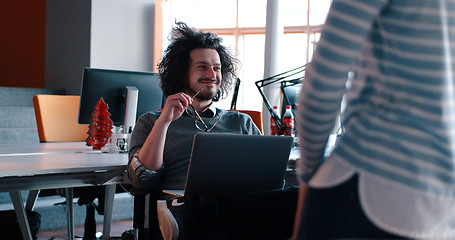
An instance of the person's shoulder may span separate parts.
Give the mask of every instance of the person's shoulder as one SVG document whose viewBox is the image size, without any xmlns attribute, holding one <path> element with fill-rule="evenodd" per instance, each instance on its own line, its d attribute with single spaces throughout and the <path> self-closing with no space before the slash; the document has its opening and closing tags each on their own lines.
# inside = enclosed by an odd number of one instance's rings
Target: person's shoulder
<svg viewBox="0 0 455 240">
<path fill-rule="evenodd" d="M 161 112 L 159 111 L 155 112 L 148 112 L 144 113 L 139 117 L 138 121 L 143 121 L 147 122 L 151 121 L 153 122 L 160 116 Z"/>
<path fill-rule="evenodd" d="M 140 117 L 156 117 L 160 116 L 161 112 L 161 111 L 151 111 L 143 113 Z"/>
<path fill-rule="evenodd" d="M 225 116 L 233 116 L 237 115 L 237 112 L 233 110 L 229 110 L 221 109 L 217 108 L 217 114 Z"/>
<path fill-rule="evenodd" d="M 237 118 L 245 120 L 251 117 L 247 114 L 234 110 L 230 110 L 218 109 L 218 114 L 220 114 L 220 116 L 224 117 Z"/>
</svg>

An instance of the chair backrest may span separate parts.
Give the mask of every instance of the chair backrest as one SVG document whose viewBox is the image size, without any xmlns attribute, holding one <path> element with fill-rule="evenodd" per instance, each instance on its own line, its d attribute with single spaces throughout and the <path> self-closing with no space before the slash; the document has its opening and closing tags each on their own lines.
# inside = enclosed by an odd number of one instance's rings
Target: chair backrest
<svg viewBox="0 0 455 240">
<path fill-rule="evenodd" d="M 235 111 L 247 114 L 251 117 L 256 126 L 258 127 L 262 134 L 263 136 L 263 125 L 262 112 L 258 111 L 250 110 L 229 110 L 231 111 Z"/>
<path fill-rule="evenodd" d="M 84 141 L 88 135 L 88 124 L 78 124 L 78 119 L 80 96 L 62 95 L 34 95 L 33 100 L 39 138 L 40 142 L 61 142 Z"/>
</svg>

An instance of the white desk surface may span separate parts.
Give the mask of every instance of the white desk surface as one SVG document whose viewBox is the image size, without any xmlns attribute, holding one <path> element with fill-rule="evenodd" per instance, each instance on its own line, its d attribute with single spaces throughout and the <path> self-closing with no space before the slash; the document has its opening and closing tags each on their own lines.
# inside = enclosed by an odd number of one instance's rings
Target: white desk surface
<svg viewBox="0 0 455 240">
<path fill-rule="evenodd" d="M 85 142 L 72 142 L 70 143 L 48 143 L 26 144 L 0 144 L 0 191 L 9 191 L 19 221 L 22 234 L 24 239 L 31 239 L 30 229 L 26 220 L 26 215 L 19 192 L 23 190 L 34 190 L 56 188 L 67 188 L 87 186 L 109 185 L 106 189 L 106 198 L 104 222 L 103 231 L 104 236 L 109 240 L 110 224 L 112 216 L 112 208 L 115 191 L 115 184 L 123 182 L 123 173 L 125 172 L 128 161 L 128 154 L 124 153 L 101 153 L 101 151 L 95 151 L 85 145 Z M 72 205 L 68 205 L 68 220 L 69 222 L 68 233 L 70 239 L 74 239 L 74 227 Z M 72 189 L 71 194 L 67 194 L 67 201 L 71 201 L 72 197 Z M 32 207 L 37 195 L 32 200 Z"/>
<path fill-rule="evenodd" d="M 60 174 L 95 171 L 105 171 L 125 169 L 128 161 L 128 154 L 124 153 L 103 153 L 100 151 L 96 151 L 86 146 L 84 142 L 73 142 L 71 143 L 50 143 L 28 144 L 0 144 L 0 178 L 7 177 L 15 177 L 39 175 L 50 174 Z"/>
<path fill-rule="evenodd" d="M 73 142 L 69 143 L 48 143 L 26 144 L 0 144 L 0 191 L 14 191 L 58 188 L 71 187 L 94 186 L 98 185 L 119 183 L 123 181 L 123 173 L 125 172 L 128 161 L 128 154 L 124 153 L 103 153 L 100 151 L 95 151 L 85 145 L 85 142 Z"/>
<path fill-rule="evenodd" d="M 19 144 L 0 144 L 0 156 L 7 154 L 12 154 L 19 153 L 17 154 L 30 153 L 43 153 L 50 152 L 48 153 L 57 152 L 74 152 L 78 151 L 82 152 L 87 151 L 93 151 L 90 147 L 86 146 L 85 142 L 47 142 L 45 143 Z"/>
</svg>

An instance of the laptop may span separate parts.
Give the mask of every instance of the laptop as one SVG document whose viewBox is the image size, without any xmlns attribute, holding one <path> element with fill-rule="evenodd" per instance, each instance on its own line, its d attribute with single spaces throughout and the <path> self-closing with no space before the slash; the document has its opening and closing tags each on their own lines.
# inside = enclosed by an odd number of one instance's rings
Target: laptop
<svg viewBox="0 0 455 240">
<path fill-rule="evenodd" d="M 163 190 L 163 192 L 169 194 L 179 197 L 191 195 L 196 193 L 205 194 L 238 194 L 257 191 L 275 189 L 279 189 L 283 187 L 286 170 L 293 138 L 289 136 L 272 136 L 250 135 L 223 133 L 197 133 L 194 137 L 188 172 L 184 190 Z"/>
</svg>

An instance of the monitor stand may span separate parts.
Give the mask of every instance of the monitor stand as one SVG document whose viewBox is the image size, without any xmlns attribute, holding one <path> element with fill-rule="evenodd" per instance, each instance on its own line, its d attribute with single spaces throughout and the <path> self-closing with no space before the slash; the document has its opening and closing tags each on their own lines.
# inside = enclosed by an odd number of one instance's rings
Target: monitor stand
<svg viewBox="0 0 455 240">
<path fill-rule="evenodd" d="M 139 91 L 137 87 L 131 86 L 126 86 L 127 91 L 126 98 L 126 106 L 125 111 L 124 126 L 123 133 L 127 134 L 131 134 L 132 131 L 135 125 L 136 119 L 137 110 L 138 98 L 138 93 Z"/>
</svg>

